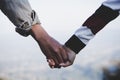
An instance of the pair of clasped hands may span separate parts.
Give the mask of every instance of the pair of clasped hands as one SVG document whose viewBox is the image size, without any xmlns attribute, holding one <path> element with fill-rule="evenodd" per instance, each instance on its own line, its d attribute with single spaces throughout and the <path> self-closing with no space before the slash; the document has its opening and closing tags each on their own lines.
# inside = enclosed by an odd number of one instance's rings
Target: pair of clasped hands
<svg viewBox="0 0 120 80">
<path fill-rule="evenodd" d="M 66 67 L 72 65 L 76 56 L 76 53 L 75 53 L 69 48 L 64 45 L 62 45 L 58 42 L 52 38 L 49 38 L 49 39 L 46 46 L 44 44 L 44 48 L 42 48 L 42 50 L 45 55 L 47 59 L 47 61 L 51 69 L 52 68 L 53 70 L 53 68 L 57 68 Z"/>
<path fill-rule="evenodd" d="M 67 67 L 73 64 L 76 54 L 68 48 L 65 46 L 61 47 L 64 49 L 59 49 L 63 51 L 60 51 L 58 50 L 57 52 L 53 53 L 52 53 L 51 57 L 47 59 L 48 65 L 49 63 L 50 68 L 54 69 L 55 68 Z"/>
<path fill-rule="evenodd" d="M 31 33 L 31 34 L 33 37 L 38 43 L 41 50 L 46 57 L 48 63 L 51 68 L 57 68 L 66 67 L 72 65 L 76 56 L 76 53 L 75 53 L 69 48 L 64 45 L 61 44 L 49 35 L 41 26 L 42 25 L 37 24 L 36 26 L 35 24 L 33 28 L 32 26 Z"/>
</svg>

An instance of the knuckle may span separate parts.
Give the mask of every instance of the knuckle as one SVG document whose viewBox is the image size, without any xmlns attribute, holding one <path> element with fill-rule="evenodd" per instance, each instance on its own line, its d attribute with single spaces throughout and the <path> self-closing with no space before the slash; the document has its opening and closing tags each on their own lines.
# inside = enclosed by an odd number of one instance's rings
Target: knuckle
<svg viewBox="0 0 120 80">
<path fill-rule="evenodd" d="M 59 53 L 59 49 L 57 48 L 55 48 L 54 51 L 55 53 Z"/>
<path fill-rule="evenodd" d="M 57 47 L 59 48 L 55 48 L 54 51 L 56 53 L 60 53 L 60 52 L 62 48 L 63 47 Z"/>
</svg>

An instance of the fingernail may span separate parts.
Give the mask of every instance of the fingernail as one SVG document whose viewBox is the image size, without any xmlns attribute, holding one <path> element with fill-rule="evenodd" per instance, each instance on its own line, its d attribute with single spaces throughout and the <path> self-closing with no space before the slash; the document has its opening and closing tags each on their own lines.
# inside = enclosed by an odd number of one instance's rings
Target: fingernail
<svg viewBox="0 0 120 80">
<path fill-rule="evenodd" d="M 60 63 L 60 66 L 63 66 L 64 64 L 65 63 Z"/>
<path fill-rule="evenodd" d="M 50 58 L 49 60 L 48 58 L 48 62 L 51 62 Z"/>
</svg>

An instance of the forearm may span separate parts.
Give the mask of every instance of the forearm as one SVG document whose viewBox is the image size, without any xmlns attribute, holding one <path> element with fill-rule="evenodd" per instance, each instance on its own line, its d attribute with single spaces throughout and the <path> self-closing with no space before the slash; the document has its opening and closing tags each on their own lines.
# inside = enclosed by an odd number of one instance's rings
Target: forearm
<svg viewBox="0 0 120 80">
<path fill-rule="evenodd" d="M 91 40 L 94 36 L 95 34 L 105 27 L 106 23 L 107 24 L 112 20 L 116 18 L 119 14 L 120 13 L 116 10 L 112 10 L 112 9 L 107 7 L 103 5 L 99 7 L 94 14 L 87 19 L 83 24 L 75 33 L 75 34 L 64 44 L 76 53 L 76 54 L 80 52 L 79 51 L 85 47 L 85 45 L 87 45 L 90 39 Z"/>
<path fill-rule="evenodd" d="M 46 40 L 47 37 L 49 37 L 48 33 L 44 30 L 40 24 L 35 24 L 37 25 L 33 25 L 32 29 L 31 27 L 31 32 L 30 33 L 32 36 L 32 38 L 33 36 L 36 41 L 41 41 Z"/>
<path fill-rule="evenodd" d="M 40 24 L 35 24 L 37 25 L 33 25 L 31 29 L 30 34 L 37 42 L 40 48 L 46 57 L 46 58 L 49 57 L 50 57 L 48 49 L 49 45 L 48 45 L 50 37 L 51 38 L 48 34 L 43 28 Z"/>
<path fill-rule="evenodd" d="M 52 68 L 52 66 L 59 68 L 60 67 L 59 64 L 63 62 L 62 54 L 63 56 L 64 54 L 64 57 L 68 55 L 66 54 L 64 49 L 62 45 L 50 36 L 49 35 L 42 27 L 40 24 L 37 24 L 33 26 L 30 32 L 32 37 L 36 40 L 39 46 L 43 53 L 46 57 L 47 60 L 49 61 L 49 60 L 53 62 L 49 62 L 49 64 Z"/>
<path fill-rule="evenodd" d="M 110 8 L 103 5 L 99 7 L 94 14 L 87 19 L 83 24 L 82 26 L 86 26 L 91 30 L 93 34 L 95 34 L 103 28 L 104 28 L 105 25 L 109 23 L 109 22 L 113 20 L 119 15 L 119 11 L 118 10 L 114 10 Z"/>
</svg>

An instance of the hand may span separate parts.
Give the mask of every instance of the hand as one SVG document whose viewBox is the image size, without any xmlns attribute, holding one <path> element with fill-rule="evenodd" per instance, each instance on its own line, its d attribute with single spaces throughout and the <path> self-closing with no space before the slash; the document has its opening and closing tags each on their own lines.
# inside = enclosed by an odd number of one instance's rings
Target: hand
<svg viewBox="0 0 120 80">
<path fill-rule="evenodd" d="M 66 52 L 66 48 L 65 50 L 64 47 L 58 42 L 54 39 L 50 37 L 46 40 L 43 40 L 40 44 L 42 52 L 44 53 L 48 62 L 50 67 L 53 68 L 60 68 L 60 66 L 61 68 L 60 63 L 62 63 L 66 62 L 68 58 L 67 59 L 68 55 Z"/>
<path fill-rule="evenodd" d="M 68 54 L 68 57 L 66 58 L 68 58 L 66 62 L 60 64 L 61 67 L 67 67 L 73 64 L 74 61 L 76 56 L 76 53 L 75 53 L 70 49 L 66 47 L 63 48 L 65 49 L 67 54 Z"/>
<path fill-rule="evenodd" d="M 35 26 L 34 24 L 30 32 L 31 36 L 36 40 L 39 45 L 40 48 L 46 57 L 50 67 L 53 68 L 53 67 L 56 68 L 60 68 L 62 65 L 62 67 L 66 67 L 73 64 L 73 62 L 75 58 L 75 53 L 73 51 L 66 47 L 62 45 L 54 39 L 48 35 L 46 31 L 44 30 L 40 24 L 36 24 Z"/>
<path fill-rule="evenodd" d="M 65 51 L 65 53 L 61 53 L 62 58 L 64 62 L 59 64 L 60 67 L 66 67 L 72 65 L 76 56 L 76 54 L 71 50 L 65 46 L 63 46 L 63 48 Z M 53 66 L 57 66 L 56 65 L 53 59 L 49 59 L 48 61 L 49 65 L 51 68 L 56 68 Z M 64 57 L 65 55 L 66 57 Z M 66 56 L 66 55 L 67 55 L 68 56 Z M 58 65 L 58 64 L 57 63 L 57 65 Z"/>
</svg>

